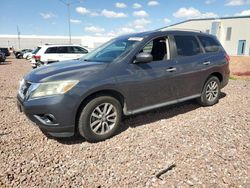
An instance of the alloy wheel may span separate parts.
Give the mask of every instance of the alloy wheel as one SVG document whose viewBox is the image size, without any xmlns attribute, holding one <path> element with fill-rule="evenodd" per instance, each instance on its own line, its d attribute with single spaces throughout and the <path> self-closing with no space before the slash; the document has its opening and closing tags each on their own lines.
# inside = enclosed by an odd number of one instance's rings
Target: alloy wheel
<svg viewBox="0 0 250 188">
<path fill-rule="evenodd" d="M 108 132 L 112 130 L 113 126 L 114 127 L 117 120 L 117 111 L 115 107 L 110 103 L 105 103 L 98 105 L 92 112 L 90 118 L 90 127 L 92 131 L 96 134 L 101 135 L 107 134 Z"/>
<path fill-rule="evenodd" d="M 207 85 L 206 92 L 206 98 L 209 102 L 213 102 L 218 97 L 219 91 L 219 87 L 217 82 L 216 81 L 212 81 Z"/>
</svg>

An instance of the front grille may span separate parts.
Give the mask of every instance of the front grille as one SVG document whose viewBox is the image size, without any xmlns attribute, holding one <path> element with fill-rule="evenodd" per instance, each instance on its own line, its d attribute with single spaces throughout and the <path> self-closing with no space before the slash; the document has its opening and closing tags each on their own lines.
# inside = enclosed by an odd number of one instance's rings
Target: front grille
<svg viewBox="0 0 250 188">
<path fill-rule="evenodd" d="M 31 83 L 26 81 L 23 81 L 20 86 L 19 92 L 20 96 L 24 99 L 25 98 L 29 88 L 31 85 Z"/>
</svg>

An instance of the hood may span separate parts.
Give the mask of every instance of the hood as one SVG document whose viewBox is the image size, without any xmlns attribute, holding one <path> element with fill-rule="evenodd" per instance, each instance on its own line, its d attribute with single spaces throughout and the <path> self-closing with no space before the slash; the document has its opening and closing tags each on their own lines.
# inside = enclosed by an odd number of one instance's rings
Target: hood
<svg viewBox="0 0 250 188">
<path fill-rule="evenodd" d="M 73 79 L 81 80 L 87 75 L 91 74 L 92 75 L 104 69 L 108 64 L 100 62 L 89 62 L 81 60 L 69 60 L 71 61 L 67 61 L 55 63 L 45 66 L 43 66 L 33 70 L 25 76 L 25 80 L 35 83 L 42 82 L 54 81 L 63 80 L 75 80 Z"/>
</svg>

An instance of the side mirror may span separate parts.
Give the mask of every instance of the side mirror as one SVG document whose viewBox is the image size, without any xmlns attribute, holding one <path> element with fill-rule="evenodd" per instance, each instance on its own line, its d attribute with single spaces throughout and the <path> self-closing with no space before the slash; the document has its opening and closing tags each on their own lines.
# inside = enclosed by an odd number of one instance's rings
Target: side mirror
<svg viewBox="0 0 250 188">
<path fill-rule="evenodd" d="M 149 53 L 142 52 L 136 55 L 136 59 L 135 59 L 134 63 L 147 63 L 152 61 L 153 60 L 153 56 Z"/>
</svg>

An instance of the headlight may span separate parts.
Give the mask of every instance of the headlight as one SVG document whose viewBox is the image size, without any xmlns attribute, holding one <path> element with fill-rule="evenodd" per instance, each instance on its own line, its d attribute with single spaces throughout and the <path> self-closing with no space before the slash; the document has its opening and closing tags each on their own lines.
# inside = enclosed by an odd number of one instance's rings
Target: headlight
<svg viewBox="0 0 250 188">
<path fill-rule="evenodd" d="M 47 96 L 63 94 L 67 92 L 73 88 L 79 81 L 77 80 L 70 80 L 66 81 L 61 81 L 51 82 L 39 83 L 31 93 L 30 96 L 30 98 L 35 98 Z"/>
</svg>

